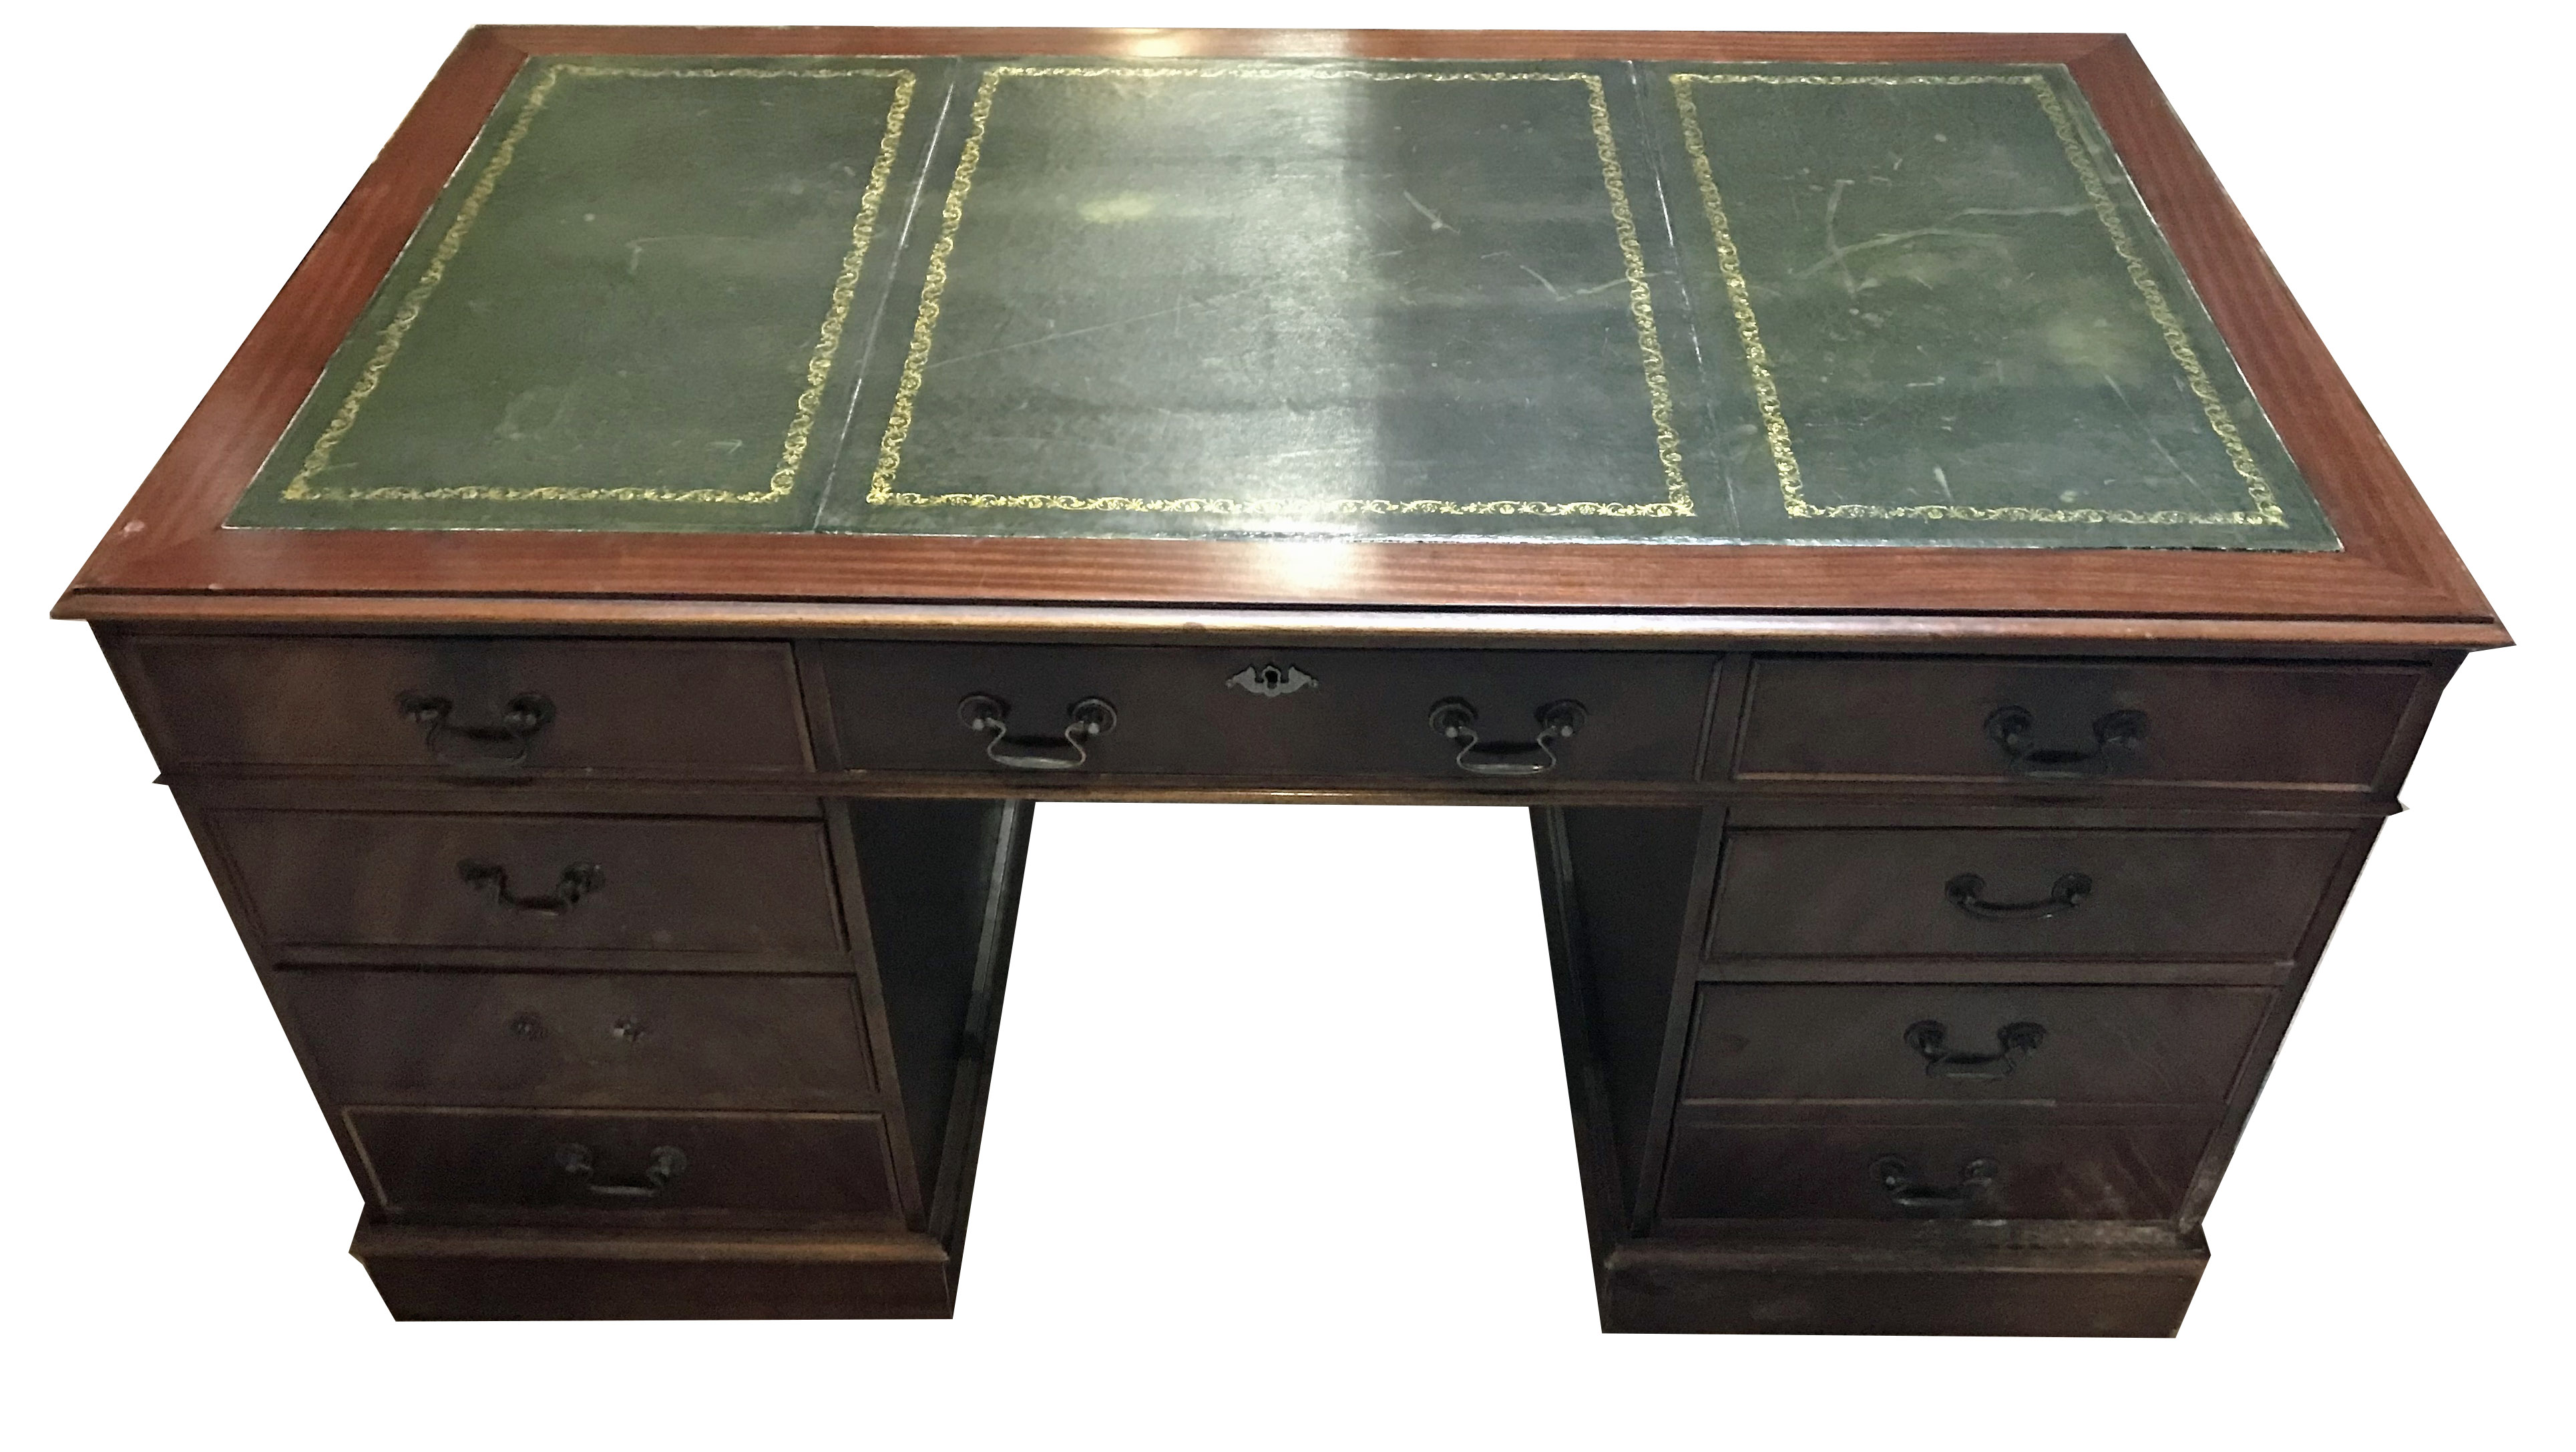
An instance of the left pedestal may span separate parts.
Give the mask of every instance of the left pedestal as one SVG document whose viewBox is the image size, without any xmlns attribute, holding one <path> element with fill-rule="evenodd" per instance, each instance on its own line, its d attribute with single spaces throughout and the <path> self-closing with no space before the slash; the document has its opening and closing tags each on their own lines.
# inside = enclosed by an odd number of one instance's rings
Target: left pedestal
<svg viewBox="0 0 2576 1452">
<path fill-rule="evenodd" d="M 838 797 L 785 642 L 110 635 L 105 642 L 368 1208 L 352 1247 L 398 1318 L 945 1317 L 956 1286 L 1029 815 L 1025 802 Z"/>
</svg>

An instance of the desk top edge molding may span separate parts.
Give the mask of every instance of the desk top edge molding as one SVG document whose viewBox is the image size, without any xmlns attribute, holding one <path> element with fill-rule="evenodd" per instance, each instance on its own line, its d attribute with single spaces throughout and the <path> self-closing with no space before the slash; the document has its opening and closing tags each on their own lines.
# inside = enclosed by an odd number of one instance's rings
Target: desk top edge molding
<svg viewBox="0 0 2576 1452">
<path fill-rule="evenodd" d="M 540 631 L 550 634 L 772 636 L 780 635 L 1260 644 L 1292 638 L 1318 644 L 1519 643 L 1595 648 L 2004 653 L 2077 651 L 2105 655 L 2151 655 L 2178 652 L 2288 656 L 2314 654 L 2411 656 L 2509 647 L 2514 641 L 2501 625 L 2491 621 L 2013 614 L 1977 615 L 1610 610 L 1394 609 L 912 601 L 706 600 L 409 595 L 325 596 L 250 593 L 208 596 L 75 591 L 56 605 L 53 617 L 139 631 L 483 634 Z"/>
<path fill-rule="evenodd" d="M 926 607 L 1071 605 L 1083 617 L 1242 606 L 1473 614 L 1488 627 L 1531 611 L 1665 610 L 1729 631 L 1737 613 L 1825 622 L 1821 635 L 1882 628 L 2056 639 L 2276 639 L 2478 648 L 2510 640 L 2126 38 L 2114 35 L 1123 31 L 507 27 L 470 30 L 160 460 L 55 610 L 62 617 L 143 622 L 285 620 L 364 617 L 394 621 L 382 602 L 411 599 L 420 624 L 498 617 L 523 600 L 527 624 L 662 622 L 720 628 L 800 610 L 818 626 L 912 620 Z M 225 530 L 223 519 L 528 55 L 752 52 L 1005 54 L 1009 53 L 1688 60 L 2041 61 L 2069 66 L 2344 542 L 2338 553 L 1502 543 L 1276 545 L 1241 541 L 625 535 L 500 531 L 417 532 Z M 2197 621 L 2214 598 L 2238 602 L 2252 620 Z M 1312 569 L 1317 550 L 1339 551 L 1340 570 Z"/>
</svg>

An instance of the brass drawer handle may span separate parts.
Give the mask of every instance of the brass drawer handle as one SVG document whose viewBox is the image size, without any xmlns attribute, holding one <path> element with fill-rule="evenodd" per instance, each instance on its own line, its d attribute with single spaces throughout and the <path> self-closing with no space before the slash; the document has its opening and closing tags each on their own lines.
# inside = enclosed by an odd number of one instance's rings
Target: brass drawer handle
<svg viewBox="0 0 2576 1452">
<path fill-rule="evenodd" d="M 595 1178 L 595 1158 L 590 1148 L 577 1142 L 558 1146 L 554 1158 L 555 1164 L 565 1175 L 583 1181 L 590 1194 L 603 1198 L 646 1199 L 657 1197 L 687 1169 L 689 1161 L 685 1153 L 676 1147 L 666 1145 L 655 1148 L 640 1178 L 633 1181 L 603 1181 Z"/>
<path fill-rule="evenodd" d="M 990 738 L 985 747 L 986 757 L 1001 766 L 1027 770 L 1070 770 L 1088 764 L 1087 744 L 1111 732 L 1117 724 L 1117 713 L 1110 703 L 1098 697 L 1086 697 L 1067 708 L 1067 723 L 1059 737 L 1011 736 L 1006 730 L 1011 707 L 996 697 L 979 693 L 964 697 L 957 710 L 961 725 Z"/>
<path fill-rule="evenodd" d="M 2119 764 L 2120 758 L 2138 749 L 2147 738 L 2149 723 L 2144 711 L 2118 710 L 2099 716 L 2092 724 L 2093 743 L 2089 748 L 2042 747 L 2031 740 L 2036 718 L 2024 707 L 2009 704 L 1993 712 L 1985 722 L 1985 733 L 2002 749 L 2013 772 L 2033 777 L 2079 777 L 2105 774 Z"/>
<path fill-rule="evenodd" d="M 2093 894 L 2095 883 L 2083 873 L 2067 873 L 2056 880 L 2048 898 L 2022 902 L 1995 902 L 1984 899 L 1985 881 L 1976 874 L 1961 874 L 1949 880 L 1944 889 L 1949 901 L 1960 910 L 1975 918 L 1998 921 L 2044 920 L 2069 913 L 2082 905 Z"/>
<path fill-rule="evenodd" d="M 1904 1042 L 1923 1057 L 1928 1077 L 1975 1080 L 1998 1080 L 2012 1075 L 2024 1057 L 2038 1049 L 2047 1038 L 2044 1026 L 2028 1021 L 2006 1024 L 1996 1031 L 1998 1050 L 1990 1054 L 1947 1049 L 1947 1027 L 1939 1021 L 1917 1021 L 1905 1030 Z"/>
<path fill-rule="evenodd" d="M 468 859 L 458 862 L 459 877 L 472 888 L 489 890 L 499 905 L 521 913 L 540 916 L 560 916 L 579 904 L 585 897 L 605 887 L 605 871 L 595 864 L 577 863 L 564 867 L 552 894 L 521 896 L 512 893 L 506 869 L 496 863 Z"/>
<path fill-rule="evenodd" d="M 1935 1186 L 1924 1183 L 1910 1164 L 1900 1156 L 1888 1155 L 1876 1160 L 1870 1172 L 1895 1203 L 1904 1208 L 1937 1210 L 1959 1208 L 1973 1201 L 2000 1179 L 2001 1166 L 1991 1158 L 1973 1158 L 1962 1166 L 1959 1182 L 1951 1186 Z"/>
<path fill-rule="evenodd" d="M 424 746 L 441 764 L 461 766 L 501 766 L 523 764 L 537 736 L 555 719 L 556 708 L 548 697 L 534 692 L 517 694 L 507 701 L 497 726 L 469 726 L 454 724 L 451 698 L 419 692 L 404 692 L 396 698 L 397 712 L 424 730 Z M 450 749 L 465 742 L 462 750 Z"/>
<path fill-rule="evenodd" d="M 1434 704 L 1429 715 L 1429 726 L 1451 741 L 1461 743 L 1454 762 L 1461 769 L 1475 774 L 1506 776 L 1536 775 L 1555 769 L 1560 763 L 1552 744 L 1574 738 L 1586 719 L 1585 707 L 1573 700 L 1561 700 L 1539 707 L 1534 716 L 1539 729 L 1534 740 L 1523 742 L 1484 742 L 1472 728 L 1479 715 L 1475 707 L 1463 698 L 1450 697 Z"/>
</svg>

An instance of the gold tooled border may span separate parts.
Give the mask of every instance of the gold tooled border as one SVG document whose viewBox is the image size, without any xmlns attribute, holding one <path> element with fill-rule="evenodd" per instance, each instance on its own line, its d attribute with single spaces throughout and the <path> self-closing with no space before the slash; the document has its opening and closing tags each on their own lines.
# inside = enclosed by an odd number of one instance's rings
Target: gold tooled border
<svg viewBox="0 0 2576 1452">
<path fill-rule="evenodd" d="M 1588 72 L 1519 72 L 1380 71 L 1346 67 L 1200 66 L 1065 66 L 1005 64 L 986 72 L 973 99 L 971 122 L 941 214 L 941 228 L 930 255 L 919 308 L 867 497 L 869 505 L 931 506 L 1276 515 L 1349 514 L 1506 514 L 1647 517 L 1692 516 L 1696 511 L 1683 472 L 1665 370 L 1640 244 L 1610 124 L 1603 83 Z M 1541 81 L 1579 82 L 1586 90 L 1588 112 L 1621 253 L 1667 497 L 1658 503 L 1438 500 L 1088 497 L 1057 494 L 919 493 L 894 488 L 932 346 L 952 254 L 1001 81 L 1010 76 L 1465 82 Z"/>
<path fill-rule="evenodd" d="M 549 66 L 529 92 L 513 122 L 486 163 L 414 285 L 404 295 L 359 376 L 279 497 L 283 501 L 419 501 L 444 499 L 749 504 L 776 502 L 792 492 L 843 332 L 898 148 L 916 77 L 912 70 L 883 68 L 777 69 L 744 67 L 671 69 L 561 63 Z M 807 386 L 798 398 L 768 487 L 754 491 L 549 485 L 343 488 L 312 485 L 378 386 L 555 87 L 566 77 L 728 78 L 834 78 L 857 76 L 892 78 L 896 83 L 879 148 L 806 370 Z"/>
<path fill-rule="evenodd" d="M 2121 218 L 2115 200 L 2078 136 L 2067 107 L 2043 75 L 2035 73 L 1910 75 L 1738 72 L 1674 74 L 1671 78 L 1687 153 L 1714 238 L 1720 266 L 1788 515 L 1803 518 L 1926 519 L 2148 525 L 2288 526 L 2271 485 L 2253 458 L 2187 335 Z M 2244 481 L 2252 509 L 2225 513 L 1955 505 L 1886 506 L 1869 504 L 1816 505 L 1806 498 L 1788 427 L 1707 151 L 1690 84 L 1802 85 L 2007 84 L 2027 86 L 2044 113 L 2108 238 L 2239 477 Z"/>
</svg>

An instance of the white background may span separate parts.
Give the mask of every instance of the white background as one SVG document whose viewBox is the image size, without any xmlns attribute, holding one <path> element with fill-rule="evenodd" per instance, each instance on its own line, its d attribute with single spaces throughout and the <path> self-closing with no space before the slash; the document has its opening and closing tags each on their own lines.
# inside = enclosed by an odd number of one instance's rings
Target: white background
<svg viewBox="0 0 2576 1452">
<path fill-rule="evenodd" d="M 2207 1228 L 2216 1254 L 2179 1341 L 2134 1343 L 1606 1337 L 1596 1333 L 1524 816 L 1463 809 L 1046 806 L 1038 821 L 958 1318 L 948 1323 L 393 1325 L 344 1247 L 360 1203 L 142 745 L 84 630 L 42 614 L 463 29 L 507 7 L 339 4 L 213 6 L 182 22 L 59 3 L 13 23 L 0 297 L 5 299 L 6 833 L 0 1140 L 0 1420 L 29 1446 L 261 1445 L 1466 1446 L 2566 1445 L 2543 1400 L 2568 1368 L 2571 1000 L 2566 602 L 2569 307 L 2564 33 L 2499 5 L 2370 10 L 2159 1 L 2155 4 L 1135 4 L 726 7 L 552 0 L 528 18 L 554 20 L 1812 28 L 2127 29 L 2522 645 L 2462 671 L 2295 1027 Z"/>
</svg>

